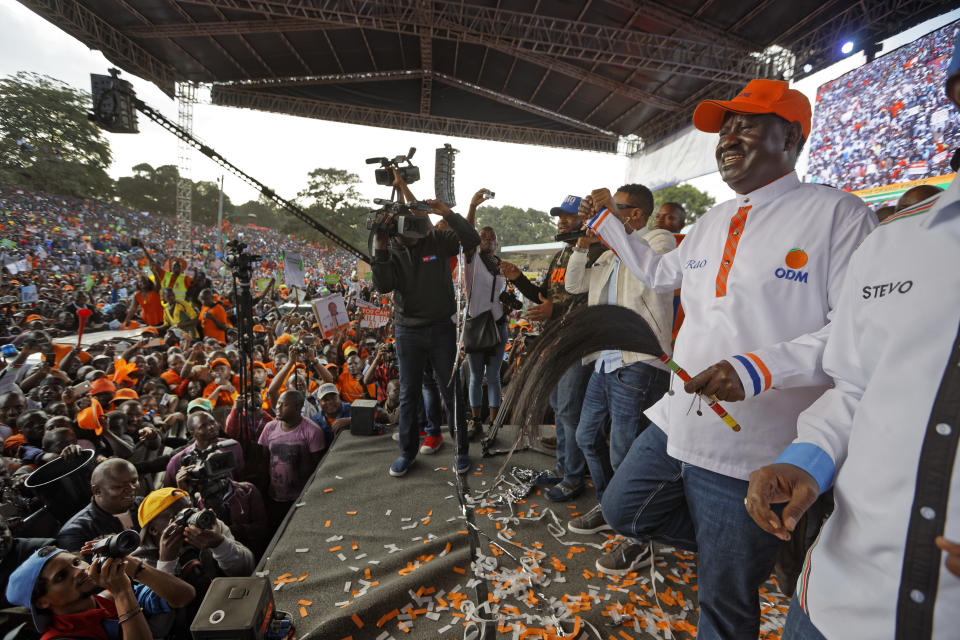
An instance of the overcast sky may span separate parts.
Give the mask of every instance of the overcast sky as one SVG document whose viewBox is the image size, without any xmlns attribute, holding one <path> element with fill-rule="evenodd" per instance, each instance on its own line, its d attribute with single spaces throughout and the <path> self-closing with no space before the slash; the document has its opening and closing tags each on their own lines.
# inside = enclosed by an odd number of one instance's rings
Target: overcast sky
<svg viewBox="0 0 960 640">
<path fill-rule="evenodd" d="M 364 164 L 366 157 L 398 155 L 414 145 L 418 149 L 415 160 L 424 178 L 411 188 L 419 198 L 433 197 L 434 149 L 448 142 L 460 151 L 455 162 L 458 209 L 464 210 L 476 188 L 487 187 L 497 194 L 492 204 L 548 209 L 559 204 L 568 193 L 582 195 L 599 186 L 618 187 L 626 175 L 627 158 L 620 156 L 432 135 L 337 123 L 198 103 L 194 113 L 194 133 L 223 156 L 282 195 L 291 199 L 305 185 L 308 172 L 317 167 L 341 168 L 358 174 L 363 182 L 361 191 L 365 198 L 388 197 L 390 189 L 374 184 L 373 166 Z M 13 0 L 0 0 L 0 77 L 27 70 L 48 75 L 89 92 L 91 73 L 104 73 L 111 66 L 105 58 Z M 107 134 L 114 156 L 110 176 L 129 175 L 131 167 L 144 161 L 154 166 L 177 163 L 177 139 L 141 115 L 139 135 Z M 152 84 L 126 74 L 140 98 L 175 121 L 177 117 L 176 104 Z M 819 85 L 863 63 L 863 56 L 858 54 L 797 84 L 799 88 L 812 97 Z M 960 9 L 922 25 L 885 44 L 886 51 L 958 18 Z M 721 201 L 733 195 L 715 172 L 690 182 Z M 205 156 L 193 153 L 193 179 L 217 180 L 223 171 Z M 236 205 L 257 196 L 256 192 L 228 174 L 225 183 L 225 191 Z"/>
</svg>

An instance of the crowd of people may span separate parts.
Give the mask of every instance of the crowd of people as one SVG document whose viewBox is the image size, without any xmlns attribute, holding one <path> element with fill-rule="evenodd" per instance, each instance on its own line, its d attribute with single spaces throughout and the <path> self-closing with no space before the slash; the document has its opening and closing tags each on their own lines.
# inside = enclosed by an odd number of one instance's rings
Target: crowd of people
<svg viewBox="0 0 960 640">
<path fill-rule="evenodd" d="M 808 172 L 816 182 L 832 185 L 845 190 L 861 190 L 949 173 L 949 160 L 960 143 L 960 125 L 949 116 L 951 105 L 944 95 L 940 81 L 950 60 L 950 53 L 957 29 L 955 25 L 948 25 L 823 85 L 818 91 L 814 130 L 808 145 L 810 150 Z"/>
<path fill-rule="evenodd" d="M 781 589 L 794 597 L 783 638 L 949 638 L 960 621 L 960 533 L 955 502 L 960 382 L 956 328 L 960 306 L 958 189 L 917 193 L 884 221 L 849 192 L 799 181 L 794 165 L 811 132 L 811 105 L 785 82 L 754 79 L 733 101 L 703 101 L 693 115 L 696 128 L 719 134 L 716 157 L 721 176 L 737 196 L 711 209 L 684 235 L 684 207 L 669 202 L 655 210 L 652 192 L 640 183 L 568 196 L 550 212 L 566 242 L 538 282 L 498 255 L 496 228 L 476 228 L 476 212 L 490 192 L 478 189 L 463 217 L 438 200 L 426 201 L 439 222 L 375 228 L 369 281 L 352 255 L 259 229 L 244 232 L 249 251 L 265 257 L 255 268 L 252 353 L 240 353 L 233 276 L 218 248 L 217 229 L 192 227 L 193 254 L 178 257 L 173 223 L 111 204 L 8 189 L 0 193 L 4 213 L 0 393 L 0 433 L 3 443 L 0 581 L 8 603 L 26 607 L 43 637 L 182 638 L 213 576 L 249 576 L 270 539 L 337 438 L 352 426 L 351 403 L 372 400 L 379 432 L 393 432 L 400 454 L 385 472 L 396 479 L 416 471 L 417 456 L 437 454 L 450 437 L 457 474 L 471 470 L 470 443 L 495 421 L 524 343 L 535 331 L 570 330 L 563 318 L 616 305 L 638 313 L 664 352 L 693 375 L 678 379 L 656 354 L 606 349 L 572 365 L 549 393 L 554 414 L 556 464 L 535 478 L 551 502 L 569 502 L 594 485 L 597 506 L 565 523 L 577 535 L 615 532 L 622 541 L 595 561 L 603 574 L 625 577 L 653 563 L 657 542 L 698 552 L 699 639 L 756 639 L 760 620 L 758 590 L 777 565 Z M 67 484 L 55 500 L 26 486 L 27 476 L 44 464 L 59 465 Z M 340 294 L 348 317 L 326 330 L 308 301 Z M 286 251 L 303 254 L 304 290 L 283 285 L 277 273 Z M 960 55 L 949 69 L 948 98 L 960 106 Z M 703 404 L 722 402 L 745 428 L 735 431 Z M 462 345 L 457 343 L 458 284 L 467 298 Z M 369 322 L 364 309 L 391 308 L 390 322 Z M 397 175 L 395 185 L 410 200 L 409 189 Z"/>
</svg>

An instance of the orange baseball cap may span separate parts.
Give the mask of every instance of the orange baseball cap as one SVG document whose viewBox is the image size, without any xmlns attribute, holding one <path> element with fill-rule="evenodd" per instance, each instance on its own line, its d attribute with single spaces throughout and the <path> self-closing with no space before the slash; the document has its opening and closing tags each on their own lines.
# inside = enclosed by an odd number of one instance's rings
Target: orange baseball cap
<svg viewBox="0 0 960 640">
<path fill-rule="evenodd" d="M 262 333 L 267 333 L 267 330 L 265 326 L 261 324 L 255 324 L 253 328 L 254 333 L 255 332 Z"/>
<path fill-rule="evenodd" d="M 210 370 L 219 365 L 224 365 L 231 368 L 230 361 L 225 358 L 215 358 L 210 364 Z"/>
<path fill-rule="evenodd" d="M 41 315 L 37 314 L 31 314 L 27 316 L 25 321 L 28 322 L 36 321 L 38 320 L 43 321 L 44 319 Z"/>
<path fill-rule="evenodd" d="M 122 388 L 116 391 L 114 398 L 115 401 L 122 400 L 139 400 L 139 396 L 137 392 L 133 389 L 129 388 Z"/>
<path fill-rule="evenodd" d="M 96 378 L 91 384 L 90 391 L 90 395 L 96 395 L 102 393 L 116 393 L 116 385 L 106 377 Z"/>
<path fill-rule="evenodd" d="M 762 79 L 756 79 L 750 81 L 742 91 L 731 100 L 724 101 L 714 100 L 705 100 L 696 107 L 693 116 L 693 125 L 701 131 L 714 133 L 719 132 L 726 112 L 745 114 L 775 114 L 791 122 L 800 122 L 805 140 L 810 134 L 812 109 L 809 101 L 805 95 L 797 90 L 791 89 L 786 81 Z"/>
</svg>

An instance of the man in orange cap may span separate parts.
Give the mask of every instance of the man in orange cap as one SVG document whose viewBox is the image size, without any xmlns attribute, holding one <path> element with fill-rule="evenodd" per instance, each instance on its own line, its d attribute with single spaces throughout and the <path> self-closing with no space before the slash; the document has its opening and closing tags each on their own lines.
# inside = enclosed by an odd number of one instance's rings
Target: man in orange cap
<svg viewBox="0 0 960 640">
<path fill-rule="evenodd" d="M 698 129 L 719 134 L 715 154 L 720 175 L 737 196 L 714 207 L 699 220 L 677 249 L 660 256 L 640 241 L 605 189 L 593 191 L 587 225 L 622 258 L 623 265 L 649 287 L 666 292 L 680 287 L 686 317 L 675 342 L 674 360 L 696 376 L 684 385 L 673 378 L 670 392 L 645 412 L 653 423 L 635 440 L 602 498 L 602 512 L 609 526 L 631 539 L 598 561 L 598 570 L 620 575 L 651 563 L 650 539 L 698 550 L 699 639 L 757 639 L 759 629 L 758 587 L 771 575 L 781 541 L 756 525 L 744 508 L 750 472 L 774 461 L 796 434 L 797 416 L 822 393 L 830 381 L 820 365 L 830 320 L 851 254 L 877 223 L 874 215 L 858 197 L 826 186 L 801 183 L 793 167 L 810 132 L 811 111 L 807 97 L 778 80 L 753 80 L 731 101 L 706 100 L 697 107 L 692 120 Z M 712 410 L 690 411 L 701 399 L 718 398 L 744 428 L 736 433 Z"/>
</svg>

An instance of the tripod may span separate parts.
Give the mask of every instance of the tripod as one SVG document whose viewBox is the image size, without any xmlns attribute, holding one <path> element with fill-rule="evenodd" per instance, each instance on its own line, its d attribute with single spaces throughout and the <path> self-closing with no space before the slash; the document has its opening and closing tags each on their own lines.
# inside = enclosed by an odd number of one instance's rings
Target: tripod
<svg viewBox="0 0 960 640">
<path fill-rule="evenodd" d="M 243 451 L 246 458 L 249 449 L 256 445 L 253 435 L 252 421 L 256 418 L 260 405 L 260 399 L 253 386 L 252 366 L 254 361 L 253 308 L 253 299 L 251 291 L 252 269 L 253 264 L 261 260 L 261 256 L 248 254 L 244 251 L 247 245 L 235 239 L 227 244 L 228 253 L 224 260 L 232 269 L 234 297 L 236 301 L 236 313 L 238 336 L 238 350 L 240 362 L 239 373 L 239 386 L 244 398 L 238 408 L 240 424 L 243 425 L 239 439 Z"/>
</svg>

